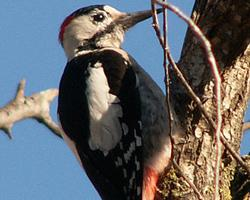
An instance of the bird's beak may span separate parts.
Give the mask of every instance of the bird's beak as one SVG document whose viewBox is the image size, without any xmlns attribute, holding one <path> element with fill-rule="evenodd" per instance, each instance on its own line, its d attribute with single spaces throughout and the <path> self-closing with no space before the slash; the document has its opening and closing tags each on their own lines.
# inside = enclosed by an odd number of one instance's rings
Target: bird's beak
<svg viewBox="0 0 250 200">
<path fill-rule="evenodd" d="M 147 11 L 142 11 L 130 13 L 126 13 L 122 15 L 117 19 L 117 23 L 123 26 L 124 29 L 126 30 L 132 27 L 138 23 L 147 19 L 151 17 L 152 15 L 152 10 L 145 10 Z M 162 11 L 162 9 L 157 9 L 157 14 L 161 13 Z"/>
</svg>

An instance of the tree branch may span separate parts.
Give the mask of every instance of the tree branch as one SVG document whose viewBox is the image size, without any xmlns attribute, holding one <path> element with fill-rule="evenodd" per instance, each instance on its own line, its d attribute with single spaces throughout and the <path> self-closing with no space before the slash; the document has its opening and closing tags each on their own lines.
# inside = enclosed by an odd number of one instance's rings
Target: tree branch
<svg viewBox="0 0 250 200">
<path fill-rule="evenodd" d="M 174 98 L 174 106 L 181 123 L 186 133 L 183 137 L 184 141 L 175 145 L 176 153 L 175 155 L 181 168 L 198 190 L 205 199 L 211 199 L 215 193 L 214 199 L 224 199 L 230 195 L 230 182 L 233 178 L 232 175 L 235 171 L 236 163 L 227 152 L 229 152 L 250 175 L 249 167 L 238 154 L 241 135 L 242 122 L 246 107 L 250 87 L 249 74 L 249 29 L 249 2 L 240 0 L 220 1 L 209 1 L 197 0 L 193 11 L 192 18 L 195 23 L 190 23 L 187 18 L 183 17 L 179 11 L 162 0 L 151 0 L 168 8 L 184 19 L 190 25 L 183 48 L 181 58 L 177 66 L 169 53 L 169 61 L 172 67 L 177 74 L 177 77 L 173 77 L 171 91 Z M 198 39 L 195 24 L 199 26 L 212 45 L 208 45 L 210 50 L 205 52 L 215 54 L 218 62 L 214 66 L 218 63 L 220 67 L 220 73 L 216 72 L 218 77 L 222 77 L 223 88 L 222 92 L 214 90 L 217 80 L 213 77 L 214 71 L 209 68 L 211 61 L 207 62 L 208 56 L 204 55 L 204 41 L 199 41 L 200 35 Z M 195 195 L 186 189 L 179 188 L 179 195 L 176 196 L 170 193 L 176 185 L 169 182 L 167 178 L 163 182 L 168 182 L 170 192 L 162 192 L 168 194 L 167 198 L 176 199 L 195 199 Z M 212 129 L 216 130 L 217 142 L 219 137 L 224 146 L 222 149 L 222 162 L 220 167 L 218 159 L 220 156 L 216 150 L 213 138 Z M 161 44 L 163 44 L 159 28 L 156 24 L 157 20 L 154 20 L 154 27 Z M 217 175 L 215 188 L 213 186 L 213 180 Z M 213 98 L 215 96 L 221 98 L 221 100 Z M 221 132 L 218 126 L 222 125 Z M 218 82 L 216 88 L 220 89 Z M 220 168 L 220 181 L 218 171 Z M 214 175 L 210 172 L 217 171 Z M 192 98 L 187 96 L 191 94 Z M 209 121 L 209 127 L 206 121 Z M 184 88 L 188 89 L 188 93 Z M 213 167 L 217 165 L 216 169 Z"/>
<path fill-rule="evenodd" d="M 250 121 L 248 121 L 244 123 L 242 129 L 243 133 L 244 132 L 250 129 Z"/>
<path fill-rule="evenodd" d="M 53 121 L 50 115 L 50 104 L 54 98 L 58 96 L 58 89 L 49 89 L 32 95 L 28 97 L 24 96 L 25 80 L 21 80 L 19 84 L 17 90 L 15 98 L 2 108 L 0 108 L 0 129 L 4 131 L 8 136 L 10 138 L 12 138 L 11 133 L 11 129 L 14 124 L 18 121 L 28 118 L 32 118 L 43 124 L 53 132 L 56 136 L 61 137 L 62 133 L 62 129 Z"/>
</svg>

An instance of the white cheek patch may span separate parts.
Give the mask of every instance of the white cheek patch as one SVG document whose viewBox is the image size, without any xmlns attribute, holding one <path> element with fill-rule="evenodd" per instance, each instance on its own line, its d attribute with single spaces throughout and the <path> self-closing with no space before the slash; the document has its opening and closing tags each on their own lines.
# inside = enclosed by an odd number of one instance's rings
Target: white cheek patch
<svg viewBox="0 0 250 200">
<path fill-rule="evenodd" d="M 81 44 L 85 39 L 89 39 L 90 38 L 95 34 L 96 30 L 96 26 L 91 23 L 88 16 L 84 15 L 82 16 L 80 16 L 72 20 L 70 24 L 66 27 L 64 34 L 64 38 L 63 43 L 64 49 L 68 59 L 69 60 L 76 56 L 76 50 Z"/>
<path fill-rule="evenodd" d="M 88 103 L 90 119 L 90 137 L 88 142 L 91 149 L 96 150 L 98 149 L 102 151 L 104 155 L 107 155 L 109 151 L 115 147 L 121 139 L 122 135 L 122 130 L 119 119 L 123 114 L 122 109 L 119 103 L 120 101 L 118 97 L 109 93 L 110 88 L 109 87 L 108 82 L 101 64 L 102 63 L 98 62 L 93 65 L 88 67 L 89 76 L 86 82 L 87 86 L 86 93 Z"/>
</svg>

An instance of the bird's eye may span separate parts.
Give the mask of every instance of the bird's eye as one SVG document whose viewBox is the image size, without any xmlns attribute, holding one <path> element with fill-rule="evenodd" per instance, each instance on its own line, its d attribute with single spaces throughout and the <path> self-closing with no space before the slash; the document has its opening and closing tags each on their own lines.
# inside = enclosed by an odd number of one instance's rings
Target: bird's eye
<svg viewBox="0 0 250 200">
<path fill-rule="evenodd" d="M 104 14 L 100 13 L 97 14 L 93 16 L 94 21 L 98 22 L 102 22 L 105 18 Z"/>
</svg>

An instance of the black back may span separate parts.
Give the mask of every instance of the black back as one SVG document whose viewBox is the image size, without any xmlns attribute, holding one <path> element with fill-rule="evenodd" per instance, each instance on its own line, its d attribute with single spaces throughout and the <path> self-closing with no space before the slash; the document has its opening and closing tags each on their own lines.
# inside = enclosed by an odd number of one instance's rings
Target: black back
<svg viewBox="0 0 250 200">
<path fill-rule="evenodd" d="M 140 97 L 138 89 L 136 86 L 136 76 L 128 61 L 123 58 L 118 52 L 111 50 L 102 50 L 102 51 L 80 56 L 75 58 L 68 63 L 65 69 L 60 83 L 59 92 L 58 112 L 61 124 L 64 131 L 70 139 L 74 141 L 83 166 L 88 176 L 99 193 L 103 200 L 124 200 L 126 199 L 137 200 L 141 199 L 143 173 L 141 136 L 141 124 Z M 128 128 L 128 134 L 123 134 L 121 139 L 114 149 L 110 150 L 106 156 L 99 150 L 90 150 L 88 140 L 90 135 L 88 101 L 85 93 L 87 86 L 86 81 L 89 75 L 87 69 L 97 62 L 101 63 L 107 78 L 110 89 L 110 93 L 119 97 L 121 106 L 123 111 L 123 115 L 120 119 L 120 124 L 125 123 Z M 126 161 L 125 154 L 130 150 L 132 143 L 136 148 L 131 154 L 130 159 Z M 117 165 L 118 157 L 121 161 L 121 165 Z M 123 174 L 126 170 L 126 176 Z"/>
</svg>

